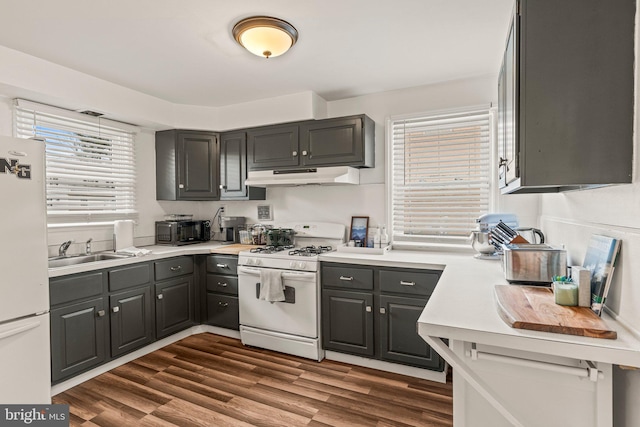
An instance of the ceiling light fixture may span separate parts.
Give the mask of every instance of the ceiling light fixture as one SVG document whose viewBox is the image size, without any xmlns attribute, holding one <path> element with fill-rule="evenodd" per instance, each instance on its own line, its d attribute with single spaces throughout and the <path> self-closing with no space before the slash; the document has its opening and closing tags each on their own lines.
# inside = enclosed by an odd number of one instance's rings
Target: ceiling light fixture
<svg viewBox="0 0 640 427">
<path fill-rule="evenodd" d="M 277 18 L 262 16 L 257 16 L 244 19 L 238 22 L 234 27 L 232 33 L 237 42 L 250 52 L 258 56 L 267 58 L 280 56 L 290 49 L 296 42 L 298 38 L 298 32 L 292 25 L 287 22 Z"/>
</svg>

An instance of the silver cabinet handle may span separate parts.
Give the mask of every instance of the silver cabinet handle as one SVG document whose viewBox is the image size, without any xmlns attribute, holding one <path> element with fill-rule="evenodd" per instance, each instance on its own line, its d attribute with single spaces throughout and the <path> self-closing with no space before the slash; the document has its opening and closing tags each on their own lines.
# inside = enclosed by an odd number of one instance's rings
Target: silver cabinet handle
<svg viewBox="0 0 640 427">
<path fill-rule="evenodd" d="M 228 264 L 216 264 L 216 267 L 221 268 L 228 268 Z"/>
<path fill-rule="evenodd" d="M 372 312 L 372 307 L 370 306 L 366 306 L 366 312 Z"/>
<path fill-rule="evenodd" d="M 386 314 L 386 309 L 382 307 L 380 309 L 380 314 Z"/>
<path fill-rule="evenodd" d="M 225 287 L 227 287 L 227 283 L 222 283 L 218 282 L 218 286 Z"/>
<path fill-rule="evenodd" d="M 105 316 L 106 312 L 105 314 L 105 310 L 98 310 L 100 311 L 96 311 L 98 312 L 96 313 L 98 317 L 102 317 Z"/>
<path fill-rule="evenodd" d="M 302 151 L 302 155 L 305 156 L 307 156 L 308 152 L 305 150 L 306 151 Z"/>
<path fill-rule="evenodd" d="M 219 302 L 219 304 L 218 302 L 219 306 L 223 307 L 227 307 L 228 305 L 228 303 L 226 302 L 222 303 L 224 302 Z"/>
<path fill-rule="evenodd" d="M 163 298 L 163 294 L 159 294 L 157 297 L 157 299 L 162 300 Z"/>
<path fill-rule="evenodd" d="M 292 154 L 293 157 L 295 157 L 299 154 L 298 153 L 297 151 L 293 151 Z"/>
<path fill-rule="evenodd" d="M 119 308 L 120 307 L 116 306 L 112 308 L 112 311 L 115 313 L 119 312 Z"/>
<path fill-rule="evenodd" d="M 182 189 L 184 188 L 184 184 L 179 184 L 179 188 Z"/>
<path fill-rule="evenodd" d="M 170 267 L 170 270 L 174 272 L 176 271 L 180 271 L 182 268 L 182 266 L 178 265 L 180 266 Z"/>
<path fill-rule="evenodd" d="M 404 286 L 415 286 L 415 282 L 400 281 L 400 284 Z"/>
<path fill-rule="evenodd" d="M 340 276 L 339 279 L 345 281 L 353 281 L 353 277 L 352 276 L 346 277 L 348 276 Z"/>
</svg>

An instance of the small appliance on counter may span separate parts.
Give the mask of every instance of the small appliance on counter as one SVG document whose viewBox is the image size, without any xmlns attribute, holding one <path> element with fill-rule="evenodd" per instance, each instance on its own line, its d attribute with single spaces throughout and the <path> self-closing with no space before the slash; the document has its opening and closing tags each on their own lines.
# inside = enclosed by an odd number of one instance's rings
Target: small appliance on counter
<svg viewBox="0 0 640 427">
<path fill-rule="evenodd" d="M 221 236 L 219 240 L 226 243 L 240 243 L 240 230 L 244 228 L 245 222 L 245 217 L 237 216 L 221 216 L 220 219 Z"/>
<path fill-rule="evenodd" d="M 501 252 L 495 246 L 491 238 L 492 232 L 501 222 L 511 228 L 518 228 L 518 222 L 517 217 L 513 214 L 505 213 L 489 213 L 483 215 L 476 219 L 477 229 L 471 232 L 471 247 L 479 253 L 474 256 L 481 259 L 499 259 Z"/>
<path fill-rule="evenodd" d="M 503 266 L 506 280 L 511 283 L 520 283 L 544 285 L 550 285 L 554 276 L 565 276 L 567 273 L 567 258 L 565 249 L 555 247 L 545 244 L 508 244 L 503 246 Z"/>
<path fill-rule="evenodd" d="M 166 220 L 156 222 L 156 237 L 155 242 L 156 244 L 177 246 L 205 242 L 210 240 L 210 221 L 206 220 Z"/>
</svg>

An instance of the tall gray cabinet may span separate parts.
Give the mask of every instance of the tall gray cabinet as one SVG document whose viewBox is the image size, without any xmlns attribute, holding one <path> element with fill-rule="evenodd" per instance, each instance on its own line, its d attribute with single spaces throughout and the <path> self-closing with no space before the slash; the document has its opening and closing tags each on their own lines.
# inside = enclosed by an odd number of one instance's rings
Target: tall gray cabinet
<svg viewBox="0 0 640 427">
<path fill-rule="evenodd" d="M 180 130 L 169 130 L 156 133 L 156 199 L 161 200 L 219 200 L 220 196 L 219 181 L 219 139 L 217 133 Z"/>
<path fill-rule="evenodd" d="M 499 76 L 498 113 L 499 176 L 502 193 L 554 192 L 592 186 L 631 182 L 633 155 L 635 0 L 570 0 L 556 1 L 518 0 L 508 34 L 503 61 Z"/>
</svg>

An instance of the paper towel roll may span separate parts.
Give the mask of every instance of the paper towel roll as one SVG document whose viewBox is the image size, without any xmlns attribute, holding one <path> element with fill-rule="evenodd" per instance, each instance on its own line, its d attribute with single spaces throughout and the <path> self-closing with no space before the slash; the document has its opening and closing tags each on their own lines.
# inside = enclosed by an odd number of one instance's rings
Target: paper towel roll
<svg viewBox="0 0 640 427">
<path fill-rule="evenodd" d="M 116 252 L 122 249 L 127 248 L 134 246 L 133 243 L 134 234 L 133 232 L 134 220 L 120 220 L 114 222 L 114 249 Z"/>
</svg>

